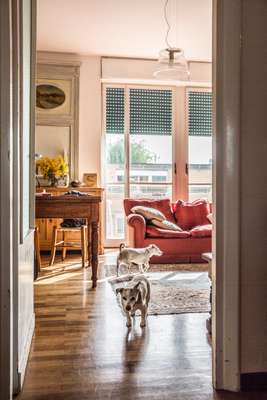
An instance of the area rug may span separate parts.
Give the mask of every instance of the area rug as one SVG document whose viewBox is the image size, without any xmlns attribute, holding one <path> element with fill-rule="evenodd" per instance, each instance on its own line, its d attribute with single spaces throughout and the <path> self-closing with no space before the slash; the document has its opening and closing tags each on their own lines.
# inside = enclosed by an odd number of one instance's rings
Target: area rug
<svg viewBox="0 0 267 400">
<path fill-rule="evenodd" d="M 175 267 L 170 265 L 153 265 L 145 276 L 149 279 L 151 286 L 151 298 L 149 306 L 148 315 L 155 315 L 180 314 L 189 313 L 206 313 L 210 311 L 209 292 L 210 294 L 210 284 L 207 272 L 198 272 L 175 270 Z M 130 278 L 128 271 L 122 268 L 120 271 L 120 277 L 116 277 L 116 265 L 105 265 L 105 272 L 115 294 L 116 288 L 125 286 Z M 139 271 L 133 271 L 134 274 Z"/>
</svg>

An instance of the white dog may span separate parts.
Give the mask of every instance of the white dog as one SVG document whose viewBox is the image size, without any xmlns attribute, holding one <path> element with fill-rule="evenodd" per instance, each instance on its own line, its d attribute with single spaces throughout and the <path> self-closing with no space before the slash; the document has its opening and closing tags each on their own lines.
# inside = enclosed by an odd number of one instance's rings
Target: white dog
<svg viewBox="0 0 267 400">
<path fill-rule="evenodd" d="M 122 307 L 126 315 L 127 320 L 126 325 L 129 329 L 132 325 L 131 317 L 134 317 L 136 310 L 141 310 L 141 318 L 140 327 L 146 327 L 147 314 L 148 306 L 150 298 L 150 284 L 147 278 L 142 275 L 135 275 L 132 279 L 124 288 L 116 288 L 116 294 L 120 294 Z"/>
<path fill-rule="evenodd" d="M 148 272 L 149 265 L 149 261 L 152 256 L 160 256 L 164 253 L 154 244 L 152 244 L 147 247 L 143 248 L 126 248 L 124 244 L 120 244 L 120 251 L 117 260 L 117 277 L 119 272 L 119 268 L 121 264 L 128 266 L 128 271 L 130 272 L 131 263 L 132 264 L 138 265 L 140 273 Z"/>
</svg>

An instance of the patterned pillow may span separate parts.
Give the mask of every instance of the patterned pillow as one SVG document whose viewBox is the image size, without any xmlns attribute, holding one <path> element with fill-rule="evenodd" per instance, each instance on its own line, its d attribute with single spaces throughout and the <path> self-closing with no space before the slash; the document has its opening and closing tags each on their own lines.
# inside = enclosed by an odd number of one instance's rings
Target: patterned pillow
<svg viewBox="0 0 267 400">
<path fill-rule="evenodd" d="M 167 220 L 160 221 L 156 219 L 152 219 L 150 222 L 152 223 L 152 225 L 156 226 L 162 229 L 177 231 L 182 232 L 182 230 L 179 226 L 174 223 Z"/>
<path fill-rule="evenodd" d="M 155 219 L 159 221 L 161 221 L 165 220 L 165 217 L 163 213 L 162 213 L 158 210 L 154 208 L 142 206 L 136 206 L 131 209 L 132 214 L 133 213 L 138 214 L 143 216 L 146 220 L 150 220 Z"/>
</svg>

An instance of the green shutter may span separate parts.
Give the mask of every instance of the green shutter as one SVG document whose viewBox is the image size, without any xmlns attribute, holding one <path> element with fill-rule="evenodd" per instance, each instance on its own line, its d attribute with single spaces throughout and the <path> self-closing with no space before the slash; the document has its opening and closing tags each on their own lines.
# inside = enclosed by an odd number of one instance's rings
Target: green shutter
<svg viewBox="0 0 267 400">
<path fill-rule="evenodd" d="M 124 97 L 124 88 L 107 88 L 106 91 L 106 133 L 111 134 L 124 134 L 124 106 L 125 102 Z"/>
<path fill-rule="evenodd" d="M 172 90 L 142 89 L 130 89 L 130 134 L 147 135 L 172 135 Z"/>
<path fill-rule="evenodd" d="M 212 92 L 189 91 L 188 108 L 188 112 L 189 136 L 208 136 L 212 135 Z"/>
</svg>

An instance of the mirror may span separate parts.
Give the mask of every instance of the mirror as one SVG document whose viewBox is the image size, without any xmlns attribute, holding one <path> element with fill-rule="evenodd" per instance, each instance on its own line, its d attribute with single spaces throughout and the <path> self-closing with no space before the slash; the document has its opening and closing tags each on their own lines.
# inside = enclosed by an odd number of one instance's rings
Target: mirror
<svg viewBox="0 0 267 400">
<path fill-rule="evenodd" d="M 70 147 L 71 129 L 67 126 L 54 126 L 36 125 L 35 152 L 43 157 L 48 157 L 53 158 L 59 155 L 62 155 L 69 165 L 69 169 L 71 170 L 71 166 Z"/>
<path fill-rule="evenodd" d="M 79 107 L 79 67 L 80 63 L 75 63 L 72 65 L 61 64 L 60 59 L 50 64 L 49 58 L 45 61 L 46 56 L 44 54 L 42 61 L 37 63 L 36 98 L 36 119 L 35 142 L 35 153 L 40 156 L 45 157 L 54 158 L 60 155 L 63 156 L 69 167 L 69 178 L 72 180 L 77 179 L 78 173 L 78 129 Z"/>
</svg>

